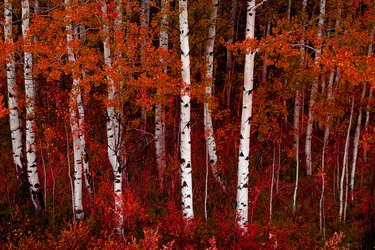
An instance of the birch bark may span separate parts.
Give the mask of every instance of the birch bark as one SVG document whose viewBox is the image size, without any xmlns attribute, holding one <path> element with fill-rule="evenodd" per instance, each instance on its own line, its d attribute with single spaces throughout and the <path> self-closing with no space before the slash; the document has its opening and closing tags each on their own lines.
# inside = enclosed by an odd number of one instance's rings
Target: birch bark
<svg viewBox="0 0 375 250">
<path fill-rule="evenodd" d="M 347 175 L 348 163 L 348 156 L 350 136 L 350 132 L 352 124 L 353 111 L 354 107 L 354 99 L 352 99 L 352 103 L 350 115 L 348 128 L 345 145 L 344 152 L 343 162 L 341 174 L 340 183 L 340 196 L 339 217 L 340 221 L 344 220 L 345 221 L 344 208 L 344 178 L 348 179 Z M 347 188 L 348 184 L 346 181 L 346 186 Z"/>
<path fill-rule="evenodd" d="M 158 102 L 155 107 L 155 140 L 156 156 L 156 160 L 158 175 L 160 182 L 160 189 L 163 190 L 165 169 L 166 165 L 166 155 L 165 132 L 165 114 L 162 103 Z M 167 30 L 168 26 L 168 20 L 169 0 L 162 0 L 161 5 L 162 17 L 161 24 L 161 28 L 159 38 L 159 47 L 167 52 L 168 49 L 168 39 L 169 39 Z M 162 95 L 160 88 L 157 88 L 157 95 L 160 96 Z M 167 68 L 168 67 L 164 66 L 164 73 L 167 74 Z M 163 65 L 163 60 L 161 57 L 161 62 Z"/>
<path fill-rule="evenodd" d="M 212 113 L 211 109 L 209 106 L 210 99 L 212 98 L 212 88 L 214 75 L 213 74 L 214 71 L 213 66 L 214 52 L 214 48 L 216 33 L 216 24 L 218 4 L 218 0 L 212 0 L 212 11 L 210 19 L 211 23 L 209 27 L 207 43 L 206 48 L 206 65 L 207 69 L 206 74 L 206 78 L 208 81 L 205 90 L 206 99 L 204 105 L 204 118 L 205 138 L 209 161 L 210 166 L 215 179 L 220 185 L 223 191 L 225 191 L 225 187 L 222 178 L 222 173 L 219 172 L 217 168 L 217 163 L 218 159 L 215 140 L 211 113 Z"/>
<path fill-rule="evenodd" d="M 83 112 L 80 89 L 79 85 L 80 81 L 80 77 L 72 70 L 73 83 L 72 88 L 70 95 L 69 107 L 70 117 L 70 124 L 72 135 L 73 141 L 74 163 L 74 181 L 73 186 L 74 196 L 73 201 L 74 215 L 75 219 L 80 220 L 84 218 L 83 202 L 82 197 L 82 155 L 82 144 L 81 146 L 83 132 L 81 127 L 81 123 L 83 123 L 83 115 L 78 112 Z M 67 34 L 66 35 L 67 45 L 68 59 L 71 63 L 75 63 L 76 59 L 75 55 L 72 48 L 70 44 L 73 42 L 73 30 L 71 17 L 69 12 L 71 11 L 70 0 L 64 0 L 66 6 L 65 7 L 68 12 L 66 16 L 67 20 L 66 30 Z"/>
<path fill-rule="evenodd" d="M 309 105 L 308 118 L 306 132 L 306 142 L 305 146 L 306 162 L 306 171 L 307 175 L 312 175 L 312 153 L 311 149 L 312 139 L 312 133 L 314 120 L 313 115 L 316 95 L 318 88 L 318 78 L 316 78 L 313 83 L 311 90 Z M 321 43 L 323 33 L 322 29 L 324 24 L 325 9 L 326 1 L 324 0 L 320 0 L 320 11 L 318 23 L 318 31 L 317 35 L 318 39 L 318 43 Z M 322 52 L 321 46 L 322 45 L 318 44 L 316 51 L 315 63 L 319 66 L 319 62 L 320 56 Z"/>
<path fill-rule="evenodd" d="M 9 118 L 12 146 L 13 159 L 15 166 L 15 170 L 18 186 L 21 184 L 22 179 L 21 179 L 24 174 L 24 162 L 22 148 L 23 148 L 22 139 L 22 124 L 19 112 L 19 105 L 16 81 L 15 63 L 15 59 L 14 52 L 10 52 L 6 56 L 6 64 L 7 80 L 8 96 Z M 5 42 L 10 48 L 13 44 L 12 29 L 13 25 L 12 16 L 12 4 L 10 0 L 5 0 L 4 5 L 4 18 L 5 16 L 4 31 Z"/>
<path fill-rule="evenodd" d="M 30 8 L 29 0 L 22 0 L 22 31 L 24 46 L 24 69 L 26 112 L 26 162 L 27 160 L 26 168 L 28 175 L 28 179 L 30 187 L 32 201 L 37 213 L 42 212 L 42 201 L 43 201 L 40 182 L 38 174 L 35 141 L 35 131 L 36 127 L 35 114 L 35 95 L 36 97 L 35 83 L 32 75 L 33 59 L 28 47 L 31 46 L 31 41 L 32 37 L 29 36 Z"/>
<path fill-rule="evenodd" d="M 121 147 L 120 142 L 120 123 L 121 121 L 117 119 L 117 115 L 115 103 L 118 101 L 118 91 L 116 86 L 111 76 L 107 72 L 108 93 L 107 116 L 107 147 L 108 157 L 112 167 L 114 176 L 114 187 L 115 209 L 116 218 L 117 222 L 116 231 L 119 235 L 123 235 L 123 205 L 124 207 L 122 196 L 122 170 L 120 160 Z M 105 36 L 103 40 L 104 54 L 104 60 L 108 71 L 112 69 L 111 47 L 109 37 L 109 27 L 106 19 L 103 25 L 103 29 L 105 32 Z M 102 8 L 105 20 L 107 17 L 107 5 L 104 1 Z"/>
<path fill-rule="evenodd" d="M 181 187 L 182 199 L 182 208 L 183 218 L 187 219 L 191 219 L 194 217 L 193 206 L 192 172 L 191 153 L 191 137 L 190 104 L 190 86 L 191 82 L 190 77 L 190 58 L 188 18 L 187 0 L 179 0 L 179 5 L 180 11 L 179 15 L 181 58 L 182 66 L 181 70 L 182 76 L 182 84 L 180 98 L 181 96 L 180 131 L 180 143 L 181 165 L 181 181 L 182 189 Z"/>
<path fill-rule="evenodd" d="M 357 161 L 359 142 L 361 132 L 362 116 L 362 108 L 360 107 L 359 113 L 358 115 L 355 133 L 354 138 L 353 147 L 353 151 L 352 164 L 350 180 L 350 195 L 351 201 L 354 201 L 354 188 L 355 176 Z M 364 83 L 363 90 L 361 96 L 361 102 L 364 100 L 366 92 L 366 83 Z"/>
<path fill-rule="evenodd" d="M 250 142 L 250 136 L 252 113 L 252 98 L 254 75 L 254 65 L 255 51 L 250 50 L 246 53 L 244 73 L 244 84 L 242 96 L 241 128 L 240 129 L 240 142 L 238 163 L 237 186 L 237 224 L 245 231 L 248 221 L 248 186 L 249 164 Z M 254 39 L 255 25 L 255 0 L 247 1 L 246 35 L 246 39 Z"/>
</svg>

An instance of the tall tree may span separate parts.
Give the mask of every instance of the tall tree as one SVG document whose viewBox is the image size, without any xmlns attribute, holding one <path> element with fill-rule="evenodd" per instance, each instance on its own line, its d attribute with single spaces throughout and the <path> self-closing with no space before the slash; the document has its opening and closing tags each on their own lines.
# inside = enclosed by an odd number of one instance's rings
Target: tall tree
<svg viewBox="0 0 375 250">
<path fill-rule="evenodd" d="M 250 136 L 252 113 L 254 71 L 254 62 L 256 51 L 252 48 L 248 48 L 246 52 L 244 72 L 244 83 L 242 97 L 241 127 L 240 130 L 240 142 L 238 163 L 237 184 L 237 196 L 236 200 L 237 204 L 237 222 L 240 227 L 245 230 L 248 222 L 248 188 L 249 166 L 250 142 Z M 256 4 L 255 0 L 247 1 L 246 28 L 246 39 L 250 40 L 255 38 L 254 34 L 255 32 L 255 24 Z"/>
<path fill-rule="evenodd" d="M 166 163 L 166 153 L 165 130 L 165 111 L 160 100 L 155 106 L 155 140 L 156 156 L 156 160 L 158 175 L 160 182 L 160 188 L 163 189 L 165 171 Z M 168 26 L 168 20 L 169 0 L 161 0 L 161 8 L 162 16 L 160 32 L 159 37 L 159 47 L 165 51 L 169 50 L 168 49 L 168 39 L 169 39 L 167 30 Z M 160 97 L 162 94 L 160 87 L 157 87 L 157 95 Z M 163 70 L 165 74 L 169 73 L 165 65 Z M 163 59 L 161 58 L 161 62 L 163 63 Z"/>
<path fill-rule="evenodd" d="M 117 223 L 116 228 L 116 232 L 121 235 L 123 234 L 123 214 L 122 183 L 123 181 L 121 164 L 120 159 L 121 159 L 120 140 L 121 136 L 120 135 L 121 120 L 118 119 L 119 107 L 115 105 L 118 103 L 119 97 L 118 87 L 115 83 L 110 74 L 112 69 L 111 46 L 109 33 L 110 31 L 108 21 L 107 5 L 104 1 L 101 9 L 102 11 L 104 20 L 103 29 L 105 33 L 105 36 L 103 40 L 104 56 L 104 60 L 106 68 L 107 87 L 108 91 L 107 116 L 107 147 L 108 157 L 113 170 L 114 178 L 114 187 L 115 209 L 116 219 Z"/>
<path fill-rule="evenodd" d="M 294 106 L 293 124 L 294 132 L 294 140 L 293 142 L 295 154 L 296 169 L 295 182 L 295 186 L 293 196 L 293 214 L 296 210 L 297 195 L 299 184 L 299 172 L 300 164 L 299 166 L 300 161 L 299 157 L 300 141 L 300 125 L 301 103 L 301 90 L 297 88 L 296 90 Z M 305 32 L 305 24 L 307 0 L 302 0 L 302 37 Z M 305 46 L 304 48 L 305 40 L 301 38 L 301 43 L 300 54 L 301 58 L 300 63 L 302 68 L 306 67 L 305 66 Z M 289 4 L 288 6 L 288 21 L 290 19 Z M 290 0 L 289 3 L 290 5 Z"/>
<path fill-rule="evenodd" d="M 32 40 L 32 36 L 30 36 L 30 5 L 29 0 L 22 0 L 22 30 L 24 50 L 24 72 L 25 90 L 26 112 L 26 167 L 31 194 L 33 204 L 37 213 L 41 212 L 43 208 L 43 203 L 42 192 L 38 174 L 35 141 L 36 132 L 35 134 L 36 127 L 35 106 L 36 88 L 32 73 L 33 65 L 33 58 L 30 49 Z"/>
<path fill-rule="evenodd" d="M 22 124 L 19 111 L 19 104 L 17 88 L 16 81 L 15 62 L 15 58 L 12 46 L 13 46 L 13 36 L 12 31 L 13 27 L 13 23 L 12 19 L 13 15 L 13 10 L 11 1 L 5 0 L 4 5 L 4 17 L 5 15 L 4 32 L 5 42 L 8 47 L 9 52 L 6 56 L 6 64 L 8 96 L 9 118 L 12 146 L 13 159 L 15 166 L 15 170 L 17 182 L 17 187 L 20 188 L 22 184 L 23 180 L 22 179 L 24 175 L 24 162 L 22 148 L 23 150 L 22 137 Z"/>
<path fill-rule="evenodd" d="M 205 89 L 204 116 L 205 138 L 209 161 L 209 164 L 213 173 L 215 179 L 220 185 L 223 190 L 225 190 L 224 184 L 222 180 L 222 173 L 219 172 L 217 168 L 217 163 L 218 159 L 214 134 L 211 112 L 212 112 L 209 104 L 212 97 L 213 78 L 214 78 L 213 71 L 214 48 L 216 33 L 216 23 L 218 4 L 218 0 L 212 0 L 212 10 L 210 19 L 210 23 L 206 48 L 206 65 L 207 69 L 206 74 L 206 78 L 208 82 Z"/>
<path fill-rule="evenodd" d="M 186 219 L 190 219 L 194 217 L 193 206 L 192 170 L 191 153 L 191 128 L 190 113 L 191 109 L 190 96 L 190 87 L 191 83 L 190 74 L 190 59 L 189 36 L 188 15 L 187 0 L 179 0 L 179 7 L 180 11 L 179 16 L 181 57 L 182 66 L 181 70 L 182 76 L 182 85 L 180 95 L 181 99 L 180 128 L 180 143 L 181 165 L 181 182 L 182 186 L 181 190 L 182 194 L 182 207 L 183 217 Z"/>
<path fill-rule="evenodd" d="M 312 175 L 312 153 L 311 149 L 312 141 L 312 136 L 314 119 L 313 115 L 314 111 L 315 100 L 318 88 L 318 77 L 316 77 L 312 85 L 310 95 L 309 105 L 308 118 L 306 128 L 306 141 L 305 145 L 306 163 L 306 171 L 307 175 Z M 322 47 L 321 42 L 322 44 L 323 29 L 325 13 L 325 9 L 326 1 L 324 0 L 320 0 L 320 8 L 318 24 L 318 33 L 317 31 L 318 44 L 316 47 L 315 62 L 318 68 L 319 66 L 319 62 L 321 55 L 322 51 Z"/>
<path fill-rule="evenodd" d="M 83 131 L 83 124 L 84 114 L 80 88 L 80 70 L 74 70 L 73 66 L 72 75 L 73 80 L 72 89 L 70 95 L 69 105 L 70 123 L 73 141 L 74 165 L 73 208 L 74 218 L 81 221 L 84 217 L 82 194 L 82 176 L 83 161 L 87 160 L 84 152 L 85 150 L 84 146 L 85 142 Z M 72 7 L 71 9 L 70 0 L 65 0 L 65 7 L 67 11 L 67 15 L 66 35 L 68 59 L 70 63 L 75 64 L 76 60 L 75 54 L 71 45 L 74 40 L 74 34 L 71 15 Z"/>
</svg>

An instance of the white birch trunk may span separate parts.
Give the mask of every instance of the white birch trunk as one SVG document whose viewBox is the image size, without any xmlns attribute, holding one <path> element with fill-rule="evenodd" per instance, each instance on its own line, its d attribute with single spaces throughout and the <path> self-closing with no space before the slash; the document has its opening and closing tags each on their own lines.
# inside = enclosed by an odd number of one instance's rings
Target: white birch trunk
<svg viewBox="0 0 375 250">
<path fill-rule="evenodd" d="M 30 9 L 29 0 L 22 0 L 22 30 L 24 46 L 24 72 L 25 88 L 26 116 L 26 160 L 27 162 L 26 166 L 30 188 L 32 201 L 37 213 L 40 213 L 42 210 L 42 196 L 41 187 L 38 174 L 35 141 L 35 131 L 36 127 L 35 114 L 35 99 L 36 93 L 34 80 L 32 74 L 32 69 L 33 65 L 31 52 L 29 52 L 27 47 L 30 46 L 31 40 L 29 36 Z"/>
<path fill-rule="evenodd" d="M 360 107 L 357 121 L 354 139 L 353 146 L 353 153 L 352 164 L 350 180 L 350 195 L 351 201 L 354 201 L 354 188 L 355 176 L 357 160 L 359 143 L 360 136 L 361 132 L 362 116 L 362 108 Z M 365 97 L 366 91 L 366 83 L 364 83 L 363 89 L 361 97 L 361 101 L 363 101 Z"/>
<path fill-rule="evenodd" d="M 365 126 L 364 127 L 365 133 L 369 132 L 368 131 L 369 126 L 370 110 L 370 106 L 368 103 L 366 110 Z M 364 162 L 367 162 L 367 142 L 365 139 L 364 143 L 363 158 Z M 373 45 L 371 42 L 369 45 L 368 51 L 368 55 L 373 55 Z M 369 96 L 369 100 L 371 100 L 373 95 L 373 88 L 371 84 L 370 85 Z M 373 40 L 375 33 L 375 27 L 373 27 L 371 32 L 371 36 Z"/>
<path fill-rule="evenodd" d="M 24 170 L 24 162 L 22 148 L 22 125 L 19 110 L 17 87 L 16 83 L 15 62 L 15 57 L 13 52 L 10 52 L 6 57 L 7 86 L 8 90 L 8 106 L 10 110 L 9 113 L 9 120 L 11 135 L 13 159 L 15 166 L 15 171 L 18 185 L 21 182 Z M 4 29 L 5 43 L 9 46 L 13 46 L 12 27 L 12 4 L 9 0 L 5 0 L 4 5 L 4 14 L 5 18 Z"/>
<path fill-rule="evenodd" d="M 166 155 L 165 132 L 165 114 L 162 103 L 158 102 L 155 107 L 155 139 L 156 157 L 156 161 L 161 190 L 163 190 L 165 170 L 166 164 Z M 159 39 L 159 47 L 166 51 L 168 50 L 168 39 L 169 39 L 167 30 L 168 26 L 168 16 L 167 12 L 169 9 L 169 0 L 162 0 L 161 5 L 162 5 L 161 10 L 163 14 L 161 22 L 161 27 Z M 160 96 L 162 95 L 160 88 L 157 88 L 157 95 Z M 165 65 L 164 69 L 164 73 L 167 74 L 167 68 Z M 163 59 L 161 59 L 161 63 L 163 63 Z"/>
<path fill-rule="evenodd" d="M 301 94 L 299 90 L 296 90 L 296 94 L 294 108 L 294 120 L 293 124 L 294 128 L 294 144 L 295 152 L 296 170 L 295 185 L 293 197 L 293 213 L 295 213 L 296 209 L 297 195 L 299 183 L 299 124 L 301 105 L 300 106 L 301 98 Z"/>
<path fill-rule="evenodd" d="M 339 218 L 341 222 L 343 220 L 344 208 L 344 184 L 345 174 L 347 177 L 346 171 L 348 167 L 348 153 L 349 149 L 350 133 L 351 128 L 352 124 L 353 111 L 354 107 L 354 99 L 352 99 L 352 105 L 350 115 L 348 128 L 345 145 L 344 152 L 343 162 L 341 174 L 340 183 L 340 195 Z M 348 183 L 346 183 L 347 187 Z"/>
<path fill-rule="evenodd" d="M 214 48 L 216 32 L 216 23 L 218 4 L 218 0 L 212 0 L 212 11 L 210 21 L 211 23 L 209 27 L 207 44 L 206 47 L 206 65 L 207 69 L 206 74 L 206 78 L 208 82 L 205 89 L 206 99 L 204 105 L 204 116 L 205 138 L 206 144 L 209 160 L 209 164 L 215 179 L 220 185 L 223 191 L 225 191 L 225 187 L 222 178 L 222 173 L 218 172 L 217 165 L 218 158 L 216 149 L 216 145 L 213 133 L 214 133 L 211 112 L 212 112 L 209 106 L 209 103 L 212 96 L 212 89 L 214 74 L 213 76 L 214 69 L 213 71 Z"/>
<path fill-rule="evenodd" d="M 83 134 L 81 126 L 80 126 L 83 120 L 82 114 L 79 114 L 79 110 L 83 111 L 83 107 L 78 107 L 82 105 L 81 96 L 79 85 L 80 79 L 74 72 L 72 72 L 73 82 L 72 89 L 70 95 L 69 109 L 70 115 L 70 123 L 73 141 L 74 163 L 74 175 L 73 182 L 74 198 L 73 211 L 75 219 L 80 220 L 84 218 L 83 202 L 82 197 L 82 155 L 82 146 L 81 144 L 82 140 L 81 135 Z M 71 47 L 70 48 L 70 43 L 73 42 L 73 31 L 71 18 L 69 14 L 65 17 L 67 17 L 68 24 L 66 26 L 66 32 L 68 59 L 73 64 L 76 60 L 74 53 Z M 66 9 L 70 11 L 70 0 L 65 0 Z M 76 114 L 78 109 L 78 115 Z"/>
<path fill-rule="evenodd" d="M 190 58 L 188 18 L 187 0 L 179 0 L 179 6 L 180 12 L 179 17 L 180 39 L 182 68 L 181 69 L 182 75 L 181 102 L 180 127 L 180 143 L 181 165 L 181 180 L 182 208 L 183 218 L 188 219 L 194 218 L 193 205 L 192 170 L 191 153 L 191 130 L 190 111 L 191 107 L 190 98 L 190 86 L 191 82 L 190 77 Z"/>
<path fill-rule="evenodd" d="M 313 83 L 311 91 L 310 99 L 309 103 L 308 120 L 307 122 L 306 137 L 305 151 L 306 157 L 306 171 L 307 175 L 312 175 L 312 152 L 311 148 L 312 140 L 312 132 L 314 120 L 313 115 L 313 111 L 315 103 L 315 96 L 317 92 L 318 88 L 318 78 L 316 78 Z M 323 39 L 322 38 L 323 33 L 322 31 L 324 23 L 325 9 L 326 0 L 320 0 L 320 12 L 318 24 L 318 31 L 317 35 L 319 40 Z M 315 62 L 318 66 L 319 65 L 319 61 L 321 53 L 322 53 L 320 44 L 316 49 L 316 53 Z"/>
<path fill-rule="evenodd" d="M 249 164 L 250 142 L 250 137 L 252 113 L 252 97 L 254 74 L 254 65 L 255 51 L 246 52 L 244 74 L 244 84 L 242 96 L 242 110 L 241 117 L 240 140 L 237 181 L 237 196 L 236 200 L 237 204 L 237 224 L 245 231 L 248 223 L 248 186 Z M 254 39 L 255 25 L 255 0 L 251 0 L 247 2 L 246 35 L 246 39 Z"/>
<path fill-rule="evenodd" d="M 370 114 L 370 106 L 368 103 L 366 110 L 365 126 L 364 127 L 365 133 L 368 133 L 369 126 Z M 367 162 L 367 143 L 365 139 L 364 143 L 363 158 L 364 162 Z M 369 98 L 371 101 L 373 94 L 373 89 L 371 85 L 370 86 L 369 94 Z"/>
<path fill-rule="evenodd" d="M 118 101 L 118 91 L 113 80 L 110 75 L 107 75 L 108 90 L 107 119 L 107 147 L 108 157 L 112 167 L 114 176 L 114 187 L 115 209 L 116 219 L 117 221 L 116 232 L 121 235 L 123 234 L 123 205 L 124 207 L 122 196 L 122 170 L 120 160 L 120 124 L 121 121 L 117 120 L 115 102 Z M 108 70 L 112 69 L 111 49 L 110 45 L 109 36 L 109 28 L 106 19 L 104 22 L 103 29 L 105 32 L 105 37 L 103 41 L 104 52 L 104 56 L 105 64 Z M 104 2 L 102 7 L 102 11 L 107 19 L 107 6 L 105 2 Z"/>
<path fill-rule="evenodd" d="M 299 122 L 300 124 L 301 104 L 301 91 L 297 88 L 296 93 L 294 107 L 293 123 L 294 131 L 294 143 L 293 141 L 295 153 L 296 169 L 295 186 L 293 196 L 293 213 L 295 213 L 296 209 L 297 196 L 299 184 L 299 167 L 300 169 L 299 162 L 300 162 L 299 157 L 300 140 L 299 139 L 300 133 Z M 301 45 L 302 45 L 300 49 L 301 58 L 301 62 L 300 63 L 302 68 L 304 68 L 305 54 L 305 49 L 303 45 L 304 45 L 305 41 L 301 38 Z M 303 17 L 302 28 L 302 32 L 304 35 L 305 31 L 304 24 L 305 22 L 304 17 L 306 10 L 307 1 L 305 0 L 303 1 L 302 2 L 302 13 Z"/>
<path fill-rule="evenodd" d="M 79 117 L 78 121 L 80 136 L 81 155 L 83 170 L 83 174 L 86 188 L 90 196 L 94 196 L 93 189 L 93 185 L 92 178 L 90 173 L 88 157 L 88 153 L 86 149 L 85 131 L 84 119 L 85 115 L 83 102 L 81 90 L 78 87 L 78 93 L 76 97 L 77 106 L 78 110 L 78 117 Z M 85 33 L 83 25 L 78 25 L 78 26 L 74 31 L 74 36 L 79 39 L 84 40 L 85 38 Z M 86 73 L 84 69 L 82 69 L 82 78 L 85 78 L 86 74 Z"/>
</svg>

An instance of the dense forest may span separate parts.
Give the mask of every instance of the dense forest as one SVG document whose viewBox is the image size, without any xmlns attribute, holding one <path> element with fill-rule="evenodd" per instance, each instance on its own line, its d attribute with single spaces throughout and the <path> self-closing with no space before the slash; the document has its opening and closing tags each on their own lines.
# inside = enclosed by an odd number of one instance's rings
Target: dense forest
<svg viewBox="0 0 375 250">
<path fill-rule="evenodd" d="M 375 85 L 374 39 L 375 35 L 375 2 L 371 0 L 178 0 L 117 0 L 113 1 L 77 0 L 4 0 L 2 4 L 0 52 L 0 249 L 345 249 L 375 249 L 375 106 L 373 92 Z"/>
</svg>

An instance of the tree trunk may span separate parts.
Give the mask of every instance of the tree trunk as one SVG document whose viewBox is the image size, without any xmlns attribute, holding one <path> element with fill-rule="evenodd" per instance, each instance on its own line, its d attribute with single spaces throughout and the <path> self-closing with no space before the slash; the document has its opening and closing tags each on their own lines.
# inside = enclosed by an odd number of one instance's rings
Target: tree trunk
<svg viewBox="0 0 375 250">
<path fill-rule="evenodd" d="M 204 114 L 204 120 L 205 136 L 206 146 L 208 150 L 209 164 L 215 179 L 220 185 L 223 191 L 225 191 L 225 187 L 222 178 L 222 173 L 218 171 L 217 166 L 217 162 L 218 158 L 216 148 L 216 143 L 215 143 L 213 126 L 212 122 L 211 109 L 209 105 L 210 100 L 212 97 L 212 89 L 214 76 L 213 73 L 214 72 L 213 67 L 214 48 L 216 33 L 216 20 L 217 16 L 218 0 L 212 0 L 212 11 L 210 21 L 211 22 L 209 27 L 207 44 L 206 47 L 206 65 L 207 69 L 206 74 L 206 78 L 208 82 L 205 89 L 205 93 Z"/>
<path fill-rule="evenodd" d="M 354 107 L 354 97 L 352 100 L 352 105 L 350 115 L 349 122 L 346 139 L 344 151 L 343 163 L 342 168 L 340 182 L 340 198 L 339 217 L 340 221 L 342 221 L 345 216 L 344 213 L 344 179 L 347 171 L 348 165 L 348 156 L 350 136 L 350 132 L 352 124 L 353 111 Z M 347 187 L 348 183 L 346 183 Z"/>
<path fill-rule="evenodd" d="M 111 76 L 108 73 L 106 74 L 108 86 L 107 123 L 107 147 L 108 157 L 112 167 L 114 176 L 114 187 L 115 209 L 116 218 L 117 222 L 116 231 L 119 235 L 123 235 L 123 205 L 124 207 L 122 196 L 122 172 L 120 160 L 120 122 L 117 117 L 118 112 L 115 104 L 118 100 L 118 91 L 114 82 Z M 112 68 L 111 50 L 109 36 L 109 29 L 107 17 L 107 7 L 106 3 L 103 3 L 102 10 L 104 16 L 104 20 L 103 29 L 105 33 L 105 37 L 103 41 L 104 52 L 104 56 L 105 64 L 107 68 L 107 72 L 111 70 Z"/>
<path fill-rule="evenodd" d="M 80 77 L 77 76 L 73 70 L 72 72 L 73 82 L 72 89 L 70 95 L 69 109 L 70 115 L 70 123 L 73 141 L 74 161 L 74 189 L 74 215 L 75 219 L 80 220 L 84 219 L 84 213 L 82 199 L 82 168 L 83 162 L 82 144 L 81 146 L 83 132 L 81 125 L 83 122 L 83 110 L 81 98 L 81 94 L 79 85 L 80 81 Z M 68 60 L 73 64 L 75 63 L 76 59 L 75 55 L 70 45 L 74 40 L 73 36 L 74 32 L 73 30 L 71 17 L 69 13 L 66 17 L 68 22 L 66 26 L 66 33 L 67 44 Z M 71 9 L 69 0 L 65 0 L 66 7 L 69 12 Z M 83 140 L 84 143 L 84 137 Z"/>
<path fill-rule="evenodd" d="M 180 34 L 181 57 L 182 65 L 182 80 L 183 84 L 181 88 L 180 135 L 181 133 L 180 140 L 181 167 L 182 201 L 182 208 L 183 216 L 186 220 L 194 217 L 193 208 L 192 170 L 191 155 L 191 137 L 190 104 L 190 73 L 189 38 L 188 17 L 187 0 L 179 0 L 179 6 L 180 12 L 179 16 Z"/>
<path fill-rule="evenodd" d="M 300 132 L 299 127 L 300 111 L 301 107 L 300 106 L 301 98 L 301 94 L 299 90 L 297 90 L 296 93 L 294 111 L 294 124 L 293 122 L 294 130 L 294 144 L 295 154 L 296 170 L 295 185 L 293 197 L 293 212 L 294 214 L 296 210 L 297 194 L 299 183 L 299 130 Z"/>
<path fill-rule="evenodd" d="M 244 84 L 242 98 L 241 129 L 240 127 L 240 142 L 238 163 L 237 186 L 237 224 L 245 231 L 248 221 L 248 186 L 249 164 L 250 142 L 250 133 L 251 129 L 253 88 L 254 76 L 254 67 L 255 51 L 246 52 L 244 74 Z M 246 39 L 254 39 L 255 25 L 255 0 L 251 0 L 247 2 L 246 36 Z"/>
<path fill-rule="evenodd" d="M 38 174 L 35 141 L 35 131 L 36 127 L 35 114 L 35 99 L 36 93 L 34 80 L 32 74 L 32 70 L 33 64 L 32 59 L 32 55 L 28 47 L 31 46 L 31 37 L 29 37 L 30 7 L 29 0 L 22 0 L 22 30 L 24 46 L 24 71 L 26 112 L 26 159 L 27 163 L 26 168 L 28 175 L 28 179 L 30 187 L 32 201 L 37 214 L 42 211 L 43 200 L 41 187 Z"/>
<path fill-rule="evenodd" d="M 23 186 L 25 186 L 24 175 L 24 162 L 22 148 L 23 150 L 22 137 L 22 124 L 19 111 L 17 84 L 16 85 L 15 57 L 13 52 L 10 52 L 6 57 L 7 86 L 8 90 L 9 123 L 10 125 L 11 139 L 12 145 L 13 161 L 15 165 L 15 171 L 16 175 L 17 185 L 18 192 L 23 191 Z M 9 0 L 5 0 L 4 5 L 4 17 L 5 15 L 4 32 L 5 42 L 9 47 L 13 46 L 12 27 L 12 4 Z"/>
<path fill-rule="evenodd" d="M 156 156 L 156 160 L 158 175 L 160 183 L 160 189 L 163 190 L 165 170 L 166 164 L 166 155 L 165 132 L 165 112 L 162 103 L 158 102 L 155 106 L 155 140 Z M 161 4 L 162 18 L 161 23 L 161 27 L 159 39 L 159 47 L 166 51 L 168 50 L 168 30 L 167 32 L 168 26 L 168 15 L 167 13 L 169 9 L 169 0 L 162 0 Z M 157 88 L 157 96 L 161 97 L 162 94 L 160 88 Z M 167 74 L 167 68 L 168 67 L 164 66 L 164 73 Z M 161 64 L 165 63 L 161 57 Z"/>
<path fill-rule="evenodd" d="M 359 142 L 361 130 L 362 118 L 362 107 L 360 107 L 357 122 L 354 139 L 353 146 L 353 152 L 352 165 L 350 181 L 350 195 L 351 201 L 354 201 L 354 188 L 355 176 L 357 161 Z M 365 82 L 363 88 L 363 89 L 361 97 L 361 103 L 362 103 L 365 97 L 367 84 Z"/>
</svg>

